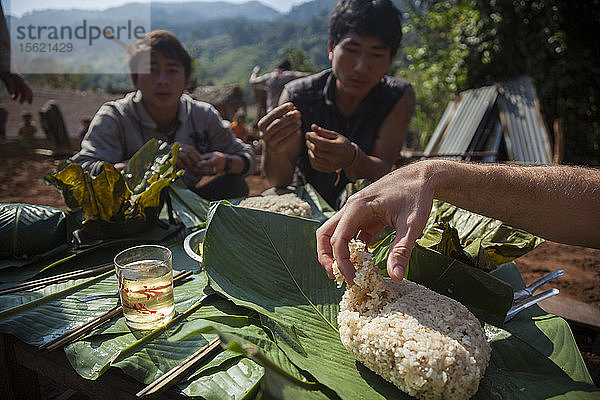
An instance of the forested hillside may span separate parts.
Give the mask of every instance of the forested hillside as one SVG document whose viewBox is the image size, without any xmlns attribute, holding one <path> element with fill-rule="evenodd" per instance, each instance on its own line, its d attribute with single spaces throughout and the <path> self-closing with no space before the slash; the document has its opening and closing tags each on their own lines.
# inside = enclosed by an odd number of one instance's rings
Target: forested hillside
<svg viewBox="0 0 600 400">
<path fill-rule="evenodd" d="M 461 91 L 520 75 L 530 76 L 535 82 L 546 124 L 551 130 L 556 120 L 563 123 L 566 139 L 565 162 L 600 165 L 600 47 L 600 0 L 579 3 L 563 0 L 537 0 L 481 2 L 474 0 L 394 0 L 404 14 L 403 47 L 390 72 L 404 77 L 412 83 L 417 92 L 417 108 L 410 130 L 411 136 L 420 147 L 426 144 L 448 102 Z M 293 8 L 284 15 L 256 1 L 238 4 L 224 2 L 152 3 L 152 29 L 170 29 L 184 42 L 194 59 L 193 85 L 215 85 L 238 84 L 249 94 L 248 76 L 255 65 L 261 66 L 264 72 L 270 71 L 282 56 L 288 55 L 295 70 L 316 71 L 329 66 L 326 47 L 328 16 L 337 0 L 314 0 Z M 128 75 L 69 75 L 34 75 L 26 77 L 33 83 L 59 87 L 100 90 L 131 89 Z M 106 13 L 119 11 L 111 8 Z"/>
<path fill-rule="evenodd" d="M 196 85 L 208 85 L 239 84 L 248 89 L 248 77 L 254 65 L 260 65 L 265 71 L 272 68 L 284 54 L 291 56 L 296 67 L 306 70 L 316 70 L 326 67 L 328 63 L 326 47 L 327 39 L 327 20 L 336 0 L 315 0 L 292 8 L 288 13 L 283 14 L 257 1 L 235 4 L 222 1 L 213 2 L 151 3 L 151 29 L 169 29 L 183 41 L 195 60 L 192 82 Z M 114 90 L 130 87 L 129 76 L 96 74 L 36 75 L 30 77 L 34 83 L 43 83 L 50 86 L 100 90 Z M 9 18 L 9 23 L 38 26 L 46 24 L 49 18 L 57 25 L 80 25 L 87 12 L 75 10 L 54 10 L 31 13 L 20 18 Z M 131 15 L 137 6 L 133 3 L 100 12 L 102 20 L 110 20 L 113 15 Z M 93 60 L 97 63 L 111 62 L 92 52 L 89 54 L 78 52 L 78 63 L 83 58 Z"/>
</svg>

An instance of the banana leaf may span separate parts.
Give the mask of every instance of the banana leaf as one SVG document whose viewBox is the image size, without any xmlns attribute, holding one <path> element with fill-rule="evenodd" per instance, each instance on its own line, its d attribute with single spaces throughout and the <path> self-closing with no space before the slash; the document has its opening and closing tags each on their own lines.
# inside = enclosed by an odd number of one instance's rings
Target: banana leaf
<svg viewBox="0 0 600 400">
<path fill-rule="evenodd" d="M 96 379 L 112 366 L 122 369 L 127 374 L 144 383 L 150 383 L 176 365 L 215 337 L 215 331 L 243 333 L 257 342 L 269 340 L 267 334 L 256 326 L 257 320 L 249 314 L 249 310 L 243 309 L 216 295 L 207 286 L 206 274 L 194 274 L 194 279 L 174 289 L 178 323 L 154 335 L 151 340 L 128 328 L 122 316 L 98 328 L 85 338 L 67 346 L 65 352 L 74 369 L 84 378 Z M 20 293 L 0 297 L 0 309 L 7 309 L 37 300 L 39 305 L 0 318 L 0 331 L 13 334 L 29 344 L 39 345 L 48 341 L 76 326 L 113 307 L 116 299 L 101 300 L 84 303 L 78 302 L 77 298 L 94 294 L 117 292 L 117 282 L 114 273 L 105 278 L 76 292 L 52 299 L 57 292 L 66 291 L 86 280 L 75 280 L 49 286 L 34 292 Z M 230 398 L 241 399 L 249 393 L 254 393 L 263 375 L 263 368 L 254 362 L 232 351 L 224 351 L 177 384 L 180 391 L 191 396 L 201 396 L 207 399 L 223 399 L 227 393 Z M 175 264 L 185 265 L 187 270 L 197 268 L 178 245 L 173 250 Z M 50 297 L 49 301 L 38 301 Z M 273 345 L 274 351 L 280 351 Z"/>
<path fill-rule="evenodd" d="M 181 226 L 169 225 L 165 220 L 162 225 L 154 224 L 144 231 L 125 238 L 106 241 L 81 249 L 74 249 L 71 244 L 64 244 L 46 253 L 37 255 L 32 258 L 24 260 L 8 259 L 0 261 L 0 288 L 22 282 L 33 277 L 42 278 L 77 269 L 83 269 L 86 265 L 95 266 L 112 262 L 114 255 L 128 247 L 144 243 L 167 243 L 179 234 Z"/>
<path fill-rule="evenodd" d="M 544 241 L 543 239 L 519 229 L 514 228 L 498 220 L 477 214 L 438 200 L 434 200 L 433 206 L 426 226 L 422 235 L 418 242 L 425 247 L 431 247 L 431 243 L 438 243 L 445 223 L 456 229 L 461 245 L 474 259 L 478 257 L 480 247 L 484 248 L 495 265 L 500 265 L 512 261 L 532 250 Z M 473 243 L 477 241 L 481 243 Z"/>
<path fill-rule="evenodd" d="M 240 208 L 215 203 L 211 206 L 204 245 L 204 265 L 209 276 L 211 287 L 237 304 L 254 310 L 260 314 L 262 323 L 271 333 L 275 342 L 299 370 L 312 382 L 318 382 L 330 391 L 319 391 L 330 398 L 356 399 L 407 398 L 409 397 L 359 364 L 341 345 L 336 320 L 341 292 L 326 276 L 316 259 L 314 233 L 318 224 L 304 219 Z M 482 399 L 503 398 L 522 398 L 523 393 L 531 394 L 531 398 L 594 398 L 599 393 L 590 384 L 589 375 L 578 373 L 585 369 L 570 331 L 556 326 L 565 322 L 559 318 L 545 315 L 545 324 L 521 327 L 520 316 L 507 325 L 506 330 L 488 325 L 487 332 L 493 349 L 491 361 L 476 398 Z M 552 355 L 547 354 L 527 342 L 532 337 L 552 347 Z M 262 354 L 270 360 L 262 366 L 266 368 L 272 363 L 278 366 L 278 360 Z M 518 326 L 519 336 L 508 331 L 511 326 Z M 577 360 L 569 365 L 568 358 Z"/>
<path fill-rule="evenodd" d="M 209 207 L 209 201 L 201 197 L 186 187 L 182 180 L 178 180 L 169 186 L 168 191 L 173 209 L 185 226 L 189 229 L 197 228 L 205 225 L 207 212 Z"/>
<path fill-rule="evenodd" d="M 482 270 L 471 266 L 466 262 L 416 244 L 412 251 L 407 270 L 407 279 L 423 285 L 441 294 L 452 298 L 464 304 L 479 319 L 501 327 L 513 302 L 513 291 L 510 285 Z M 376 264 L 385 272 L 387 255 L 395 234 L 391 234 L 377 245 L 373 251 Z M 456 250 L 451 250 L 450 254 L 456 256 Z M 458 249 L 462 251 L 459 245 Z"/>
</svg>

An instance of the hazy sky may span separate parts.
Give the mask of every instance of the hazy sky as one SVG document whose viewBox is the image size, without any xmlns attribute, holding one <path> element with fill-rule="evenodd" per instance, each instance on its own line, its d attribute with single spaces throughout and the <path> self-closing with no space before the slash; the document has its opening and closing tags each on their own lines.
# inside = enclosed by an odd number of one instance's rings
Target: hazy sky
<svg viewBox="0 0 600 400">
<path fill-rule="evenodd" d="M 16 16 L 20 16 L 25 13 L 34 10 L 46 9 L 50 8 L 57 9 L 68 9 L 72 8 L 87 9 L 105 9 L 131 2 L 138 2 L 147 3 L 151 0 L 60 0 L 56 1 L 40 0 L 1 0 L 5 14 L 11 14 Z M 287 12 L 291 7 L 309 1 L 307 0 L 259 0 L 260 2 L 281 12 Z M 155 0 L 155 2 L 176 2 L 178 3 L 192 1 L 219 1 L 217 0 Z M 233 3 L 243 3 L 249 0 L 222 0 Z"/>
</svg>

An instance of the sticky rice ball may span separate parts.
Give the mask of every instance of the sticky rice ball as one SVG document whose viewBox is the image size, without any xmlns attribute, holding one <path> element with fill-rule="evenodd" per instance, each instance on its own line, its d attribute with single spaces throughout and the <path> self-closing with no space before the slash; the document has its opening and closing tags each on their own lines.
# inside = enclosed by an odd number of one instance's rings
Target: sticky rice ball
<svg viewBox="0 0 600 400">
<path fill-rule="evenodd" d="M 351 241 L 350 246 L 350 260 L 357 271 L 353 286 L 347 287 L 341 301 L 338 319 L 341 340 L 346 349 L 352 353 L 356 359 L 373 371 L 405 392 L 420 399 L 468 399 L 476 393 L 490 358 L 491 349 L 477 318 L 461 303 L 405 279 L 399 283 L 383 277 L 363 242 Z M 335 262 L 333 268 L 338 283 L 343 282 L 343 278 Z"/>
<path fill-rule="evenodd" d="M 309 204 L 301 199 L 294 193 L 287 193 L 282 195 L 270 195 L 249 197 L 241 201 L 238 206 L 242 207 L 263 210 L 291 216 L 298 216 L 307 218 L 311 218 L 311 209 Z"/>
</svg>

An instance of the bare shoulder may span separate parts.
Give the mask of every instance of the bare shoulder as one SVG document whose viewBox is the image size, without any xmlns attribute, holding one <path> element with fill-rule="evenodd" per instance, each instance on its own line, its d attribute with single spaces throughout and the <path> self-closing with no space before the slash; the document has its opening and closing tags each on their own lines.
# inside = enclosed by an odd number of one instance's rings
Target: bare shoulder
<svg viewBox="0 0 600 400">
<path fill-rule="evenodd" d="M 414 112 L 416 99 L 414 90 L 411 85 L 407 85 L 402 96 L 396 102 L 389 113 L 384 120 L 379 129 L 372 153 L 372 155 L 378 156 L 387 161 L 390 165 L 396 160 L 405 141 L 409 124 Z"/>
<path fill-rule="evenodd" d="M 399 124 L 403 125 L 406 124 L 407 126 L 414 112 L 416 101 L 416 97 L 415 92 L 412 86 L 408 85 L 404 91 L 403 95 L 399 98 L 390 112 L 387 116 L 382 127 L 390 123 L 396 126 Z"/>
</svg>

